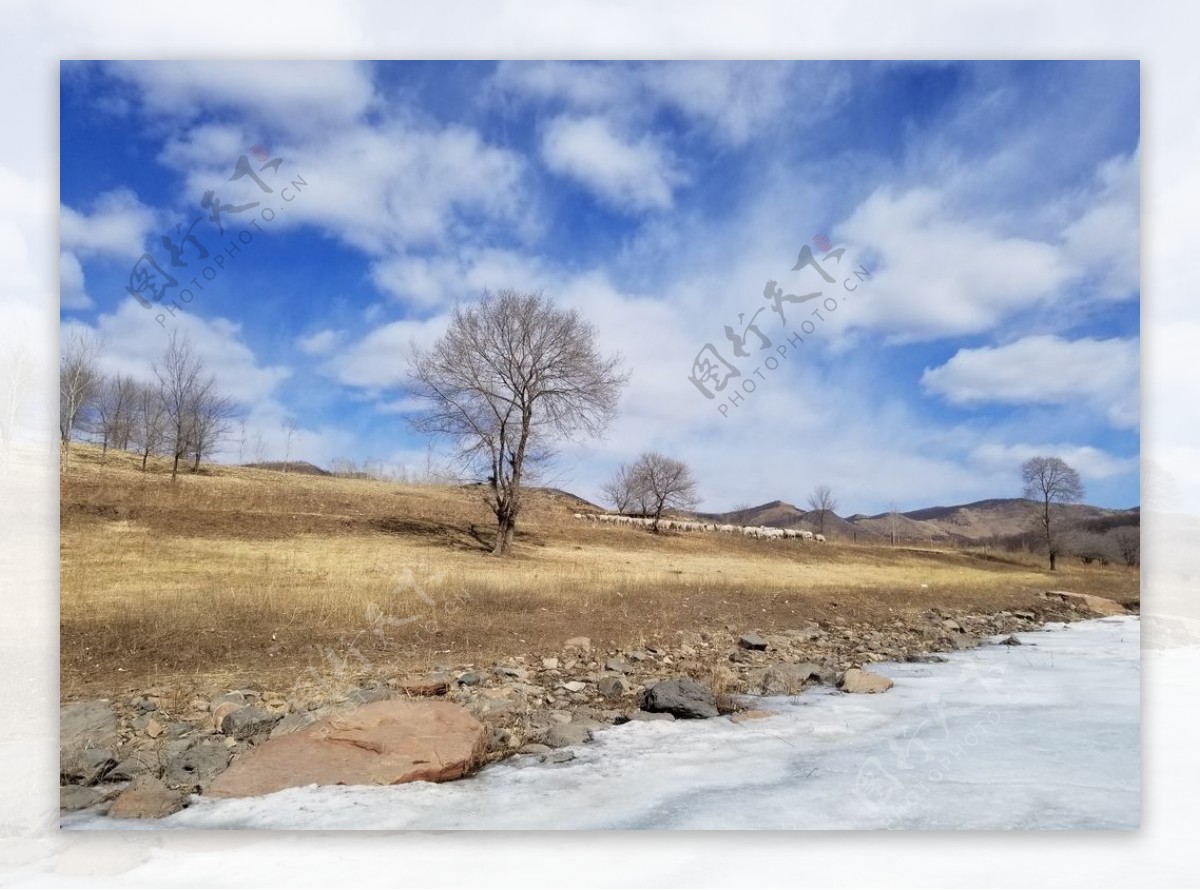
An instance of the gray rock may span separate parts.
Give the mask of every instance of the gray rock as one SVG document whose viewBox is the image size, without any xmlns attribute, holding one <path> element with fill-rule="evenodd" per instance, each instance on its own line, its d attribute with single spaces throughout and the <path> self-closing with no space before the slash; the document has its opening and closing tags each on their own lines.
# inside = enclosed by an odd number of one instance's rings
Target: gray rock
<svg viewBox="0 0 1200 890">
<path fill-rule="evenodd" d="M 999 643 L 1000 645 L 1011 646 L 1019 646 L 1023 645 L 1021 641 L 1014 636 L 1010 635 Z"/>
<path fill-rule="evenodd" d="M 628 681 L 623 676 L 609 675 L 600 677 L 597 683 L 597 688 L 600 694 L 607 698 L 614 699 L 619 698 L 629 692 L 631 687 Z"/>
<path fill-rule="evenodd" d="M 792 695 L 798 693 L 809 683 L 814 681 L 820 682 L 824 673 L 821 667 L 810 662 L 800 664 L 780 663 L 771 665 L 762 672 L 758 680 L 759 689 L 763 695 Z"/>
<path fill-rule="evenodd" d="M 481 677 L 479 673 L 474 671 L 469 671 L 463 673 L 458 676 L 457 681 L 459 685 L 468 686 L 473 686 L 479 684 L 481 680 Z"/>
<path fill-rule="evenodd" d="M 618 673 L 625 674 L 632 672 L 633 668 L 620 657 L 614 657 L 606 660 L 605 665 L 606 670 Z"/>
<path fill-rule="evenodd" d="M 574 723 L 552 726 L 545 735 L 545 744 L 552 748 L 560 748 L 583 744 L 590 740 L 592 736 L 592 731 L 588 726 Z"/>
<path fill-rule="evenodd" d="M 131 781 L 151 772 L 154 768 L 155 764 L 144 756 L 135 754 L 122 760 L 106 774 L 105 780 L 109 782 L 118 781 Z"/>
<path fill-rule="evenodd" d="M 526 670 L 509 666 L 499 666 L 495 668 L 495 673 L 503 678 L 522 680 L 529 674 Z"/>
<path fill-rule="evenodd" d="M 148 698 L 143 698 L 138 700 L 135 706 L 139 713 L 149 713 L 157 710 L 157 703 Z"/>
<path fill-rule="evenodd" d="M 99 755 L 85 753 L 93 749 L 109 749 L 118 745 L 116 714 L 107 701 L 88 701 L 69 704 L 60 708 L 60 773 L 67 778 L 68 783 L 80 781 L 79 777 L 90 776 L 96 771 Z M 107 756 L 112 757 L 111 750 Z"/>
<path fill-rule="evenodd" d="M 391 698 L 391 690 L 386 686 L 382 684 L 354 690 L 347 698 L 347 703 L 354 706 L 359 706 L 379 701 L 387 700 Z"/>
<path fill-rule="evenodd" d="M 563 684 L 563 687 L 570 692 L 582 692 L 586 687 L 586 683 L 579 681 L 568 681 Z"/>
<path fill-rule="evenodd" d="M 565 641 L 564 646 L 564 650 L 579 650 L 585 652 L 590 651 L 592 643 L 589 637 L 574 637 Z"/>
<path fill-rule="evenodd" d="M 519 748 L 517 753 L 522 754 L 546 754 L 553 750 L 547 745 L 536 743 L 527 743 Z"/>
<path fill-rule="evenodd" d="M 705 718 L 716 717 L 719 713 L 714 692 L 709 688 L 689 678 L 679 678 L 659 682 L 646 691 L 642 709 L 652 712 L 669 713 L 678 718 Z"/>
<path fill-rule="evenodd" d="M 239 691 L 234 691 L 215 698 L 210 702 L 209 708 L 210 712 L 215 712 L 220 706 L 224 704 L 243 705 L 247 703 L 247 699 L 246 695 Z"/>
<path fill-rule="evenodd" d="M 161 781 L 151 776 L 144 776 L 121 793 L 114 802 L 108 812 L 109 818 L 162 818 L 180 810 L 186 805 L 186 795 L 176 790 L 170 789 Z"/>
<path fill-rule="evenodd" d="M 114 798 L 121 790 L 121 786 L 84 787 L 76 785 L 60 786 L 60 810 L 72 811 L 86 809 L 104 803 Z"/>
<path fill-rule="evenodd" d="M 675 717 L 670 713 L 660 712 L 636 711 L 624 716 L 624 719 L 618 719 L 618 723 L 641 722 L 674 721 Z"/>
<path fill-rule="evenodd" d="M 272 728 L 268 738 L 275 738 L 295 732 L 308 726 L 327 714 L 330 709 L 324 708 L 317 711 L 298 714 L 291 714 L 284 717 Z"/>
<path fill-rule="evenodd" d="M 60 778 L 70 784 L 93 785 L 100 781 L 116 764 L 115 756 L 111 748 L 86 748 L 76 753 L 69 761 L 60 763 Z"/>
<path fill-rule="evenodd" d="M 192 791 L 224 770 L 229 764 L 231 753 L 221 738 L 207 737 L 191 741 L 183 751 L 169 760 L 163 774 L 163 781 L 170 787 Z"/>
<path fill-rule="evenodd" d="M 757 651 L 765 651 L 768 646 L 767 641 L 756 633 L 744 633 L 739 639 L 739 646 L 745 649 Z"/>
<path fill-rule="evenodd" d="M 542 763 L 556 764 L 568 762 L 574 760 L 576 756 L 575 752 L 568 750 L 560 750 L 547 753 L 542 755 L 540 759 Z"/>
<path fill-rule="evenodd" d="M 226 735 L 239 740 L 245 740 L 261 734 L 267 734 L 281 720 L 283 715 L 264 710 L 253 706 L 247 706 L 225 715 L 221 723 L 221 731 Z"/>
<path fill-rule="evenodd" d="M 839 687 L 846 693 L 871 694 L 884 692 L 893 687 L 893 681 L 889 678 L 856 668 L 851 668 L 845 672 Z"/>
</svg>

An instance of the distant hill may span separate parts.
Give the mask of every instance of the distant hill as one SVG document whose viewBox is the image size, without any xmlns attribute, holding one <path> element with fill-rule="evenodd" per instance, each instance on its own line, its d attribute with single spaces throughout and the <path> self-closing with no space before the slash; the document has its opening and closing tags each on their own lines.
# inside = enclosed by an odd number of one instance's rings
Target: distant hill
<svg viewBox="0 0 1200 890">
<path fill-rule="evenodd" d="M 895 514 L 895 530 L 897 541 L 933 541 L 970 543 L 1018 538 L 1029 533 L 1033 503 L 1023 498 L 985 500 L 959 505 L 931 507 Z M 817 513 L 777 500 L 757 506 L 729 512 L 696 514 L 701 518 L 712 522 L 818 530 Z M 830 514 L 825 517 L 825 531 L 827 535 L 866 541 L 891 539 L 893 519 L 887 512 L 871 516 L 856 514 L 845 518 Z M 1136 525 L 1140 523 L 1139 508 L 1116 510 L 1080 504 L 1061 507 L 1068 524 L 1092 531 L 1102 532 L 1121 525 Z"/>
<path fill-rule="evenodd" d="M 250 468 L 288 473 L 308 475 L 329 476 L 334 474 L 311 463 L 304 461 L 271 461 L 267 462 L 250 463 L 241 465 Z"/>
</svg>

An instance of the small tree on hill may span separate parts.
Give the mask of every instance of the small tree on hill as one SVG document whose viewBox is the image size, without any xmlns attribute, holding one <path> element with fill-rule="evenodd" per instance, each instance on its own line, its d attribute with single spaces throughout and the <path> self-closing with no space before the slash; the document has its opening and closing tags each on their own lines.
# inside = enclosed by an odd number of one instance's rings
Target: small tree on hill
<svg viewBox="0 0 1200 890">
<path fill-rule="evenodd" d="M 819 533 L 824 534 L 825 530 L 825 523 L 827 515 L 834 512 L 838 505 L 829 486 L 823 484 L 817 486 L 808 497 L 808 504 L 811 510 L 817 513 Z"/>
<path fill-rule="evenodd" d="M 693 510 L 699 501 L 696 482 L 688 466 L 683 462 L 656 452 L 644 452 L 632 466 L 621 468 L 627 480 L 632 501 L 643 505 L 643 513 L 653 518 L 652 528 L 657 533 L 663 512 L 668 509 L 681 510 Z"/>
</svg>

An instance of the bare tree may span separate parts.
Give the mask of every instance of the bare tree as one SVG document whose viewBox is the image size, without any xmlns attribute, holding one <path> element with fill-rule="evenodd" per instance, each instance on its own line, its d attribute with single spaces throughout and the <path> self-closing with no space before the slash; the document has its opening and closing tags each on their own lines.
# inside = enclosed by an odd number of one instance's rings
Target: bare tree
<svg viewBox="0 0 1200 890">
<path fill-rule="evenodd" d="M 59 408 L 61 464 L 63 471 L 69 466 L 69 451 L 71 438 L 93 405 L 97 395 L 100 379 L 96 366 L 98 346 L 88 334 L 74 333 L 62 345 L 60 355 L 60 403 Z"/>
<path fill-rule="evenodd" d="M 194 460 L 191 472 L 198 472 L 202 457 L 211 455 L 225 436 L 230 432 L 232 419 L 236 412 L 235 404 L 229 397 L 221 395 L 217 390 L 215 380 L 210 377 L 202 382 L 197 391 L 193 403 L 193 414 L 189 443 Z"/>
<path fill-rule="evenodd" d="M 619 513 L 624 514 L 637 504 L 638 500 L 633 478 L 627 466 L 622 465 L 617 468 L 612 477 L 601 486 L 601 492 L 605 499 L 614 506 Z"/>
<path fill-rule="evenodd" d="M 167 441 L 172 449 L 173 458 L 171 480 L 176 481 L 180 459 L 187 454 L 192 440 L 197 396 L 204 383 L 202 363 L 194 354 L 186 337 L 181 340 L 176 333 L 172 333 L 161 363 L 153 367 L 160 384 L 160 391 L 166 418 Z"/>
<path fill-rule="evenodd" d="M 137 386 L 135 380 L 126 374 L 102 379 L 95 402 L 96 430 L 101 437 L 102 449 L 102 460 L 106 457 L 109 446 L 127 451 L 132 427 L 134 402 Z"/>
<path fill-rule="evenodd" d="M 1022 478 L 1024 485 L 1024 497 L 1035 502 L 1037 519 L 1048 554 L 1050 570 L 1055 570 L 1057 557 L 1062 548 L 1056 514 L 1059 506 L 1080 501 L 1083 496 L 1083 487 L 1078 473 L 1058 457 L 1037 456 L 1029 459 L 1022 466 Z"/>
<path fill-rule="evenodd" d="M 165 407 L 159 387 L 152 384 L 139 384 L 134 392 L 131 431 L 131 439 L 142 458 L 141 466 L 142 472 L 146 471 L 149 456 L 159 451 L 163 446 L 166 434 L 167 422 Z"/>
<path fill-rule="evenodd" d="M 286 473 L 289 471 L 293 438 L 296 436 L 297 428 L 295 424 L 292 420 L 287 420 L 284 425 L 285 437 L 285 453 L 283 467 L 283 472 Z"/>
<path fill-rule="evenodd" d="M 1140 564 L 1140 528 L 1133 526 L 1120 526 L 1109 531 L 1109 536 L 1112 540 L 1115 548 L 1126 565 L 1132 568 Z"/>
<path fill-rule="evenodd" d="M 652 529 L 657 533 L 662 515 L 665 509 L 693 510 L 699 501 L 696 483 L 687 465 L 681 461 L 656 452 L 646 452 L 626 471 L 632 496 L 646 503 L 644 513 L 653 517 Z"/>
<path fill-rule="evenodd" d="M 818 532 L 824 535 L 826 516 L 837 509 L 837 503 L 829 486 L 823 484 L 817 486 L 809 496 L 808 503 L 810 509 L 818 514 Z"/>
<path fill-rule="evenodd" d="M 522 487 L 526 474 L 551 456 L 556 441 L 581 435 L 600 436 L 614 415 L 621 390 L 627 380 L 618 356 L 603 356 L 598 350 L 595 329 L 574 310 L 560 310 L 544 294 L 502 290 L 495 294 L 485 292 L 478 305 L 455 308 L 448 331 L 428 350 L 413 349 L 409 366 L 412 392 L 429 407 L 411 421 L 418 431 L 452 440 L 462 464 L 487 473 L 488 503 L 498 521 L 493 554 L 509 553 L 522 505 Z"/>
</svg>

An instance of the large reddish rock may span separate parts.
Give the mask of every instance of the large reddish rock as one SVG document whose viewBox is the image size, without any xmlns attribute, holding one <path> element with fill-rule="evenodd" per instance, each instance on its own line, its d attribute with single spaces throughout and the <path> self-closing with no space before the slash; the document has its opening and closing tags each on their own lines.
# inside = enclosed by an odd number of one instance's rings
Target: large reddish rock
<svg viewBox="0 0 1200 890">
<path fill-rule="evenodd" d="M 1057 598 L 1068 604 L 1091 611 L 1092 613 L 1104 616 L 1129 614 L 1126 608 L 1113 600 L 1099 596 L 1068 591 L 1046 591 L 1045 596 L 1049 598 Z"/>
<path fill-rule="evenodd" d="M 232 764 L 204 790 L 207 795 L 226 798 L 262 795 L 289 788 L 310 785 L 390 785 L 416 781 L 438 782 L 458 779 L 476 766 L 484 750 L 485 736 L 483 725 L 466 710 L 450 702 L 393 700 L 378 702 L 326 718 L 298 732 L 266 741 Z"/>
</svg>

